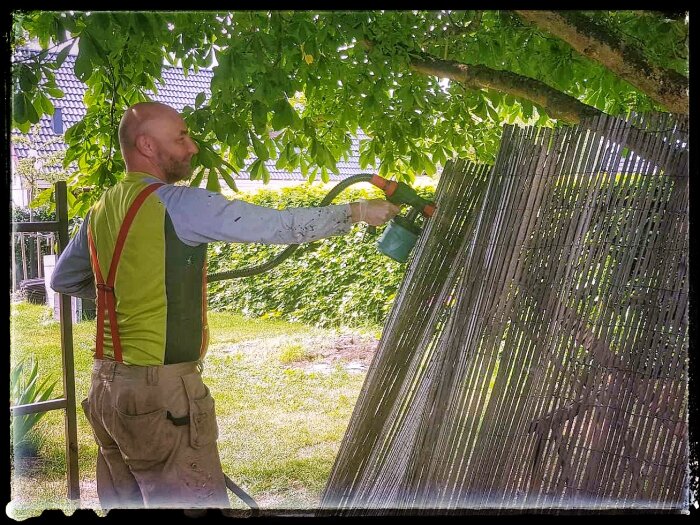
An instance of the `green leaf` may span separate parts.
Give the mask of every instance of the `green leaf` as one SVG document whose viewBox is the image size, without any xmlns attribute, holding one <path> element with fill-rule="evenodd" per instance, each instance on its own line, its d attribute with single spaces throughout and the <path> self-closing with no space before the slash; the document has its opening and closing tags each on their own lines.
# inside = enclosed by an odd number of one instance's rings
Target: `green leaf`
<svg viewBox="0 0 700 525">
<path fill-rule="evenodd" d="M 253 143 L 253 148 L 258 158 L 264 161 L 269 160 L 269 152 L 267 148 L 264 143 L 255 136 L 256 135 L 251 134 L 251 139 Z"/>
<path fill-rule="evenodd" d="M 267 184 L 269 182 L 270 178 L 270 174 L 268 169 L 264 162 L 260 164 L 261 168 L 260 168 L 262 176 L 263 182 Z"/>
<path fill-rule="evenodd" d="M 485 105 L 487 116 L 488 114 L 488 118 L 495 122 L 500 122 L 500 120 L 498 114 L 492 106 L 487 102 L 485 102 L 484 107 Z"/>
<path fill-rule="evenodd" d="M 65 95 L 63 91 L 59 88 L 55 87 L 46 87 L 46 92 L 51 96 L 58 99 L 63 98 Z"/>
<path fill-rule="evenodd" d="M 49 115 L 53 115 L 55 110 L 53 103 L 41 92 L 38 96 L 38 102 L 40 106 L 43 113 Z"/>
<path fill-rule="evenodd" d="M 225 170 L 221 169 L 219 173 L 226 183 L 230 189 L 237 192 L 238 190 L 237 186 L 234 180 L 230 174 Z"/>
<path fill-rule="evenodd" d="M 205 170 L 203 167 L 198 167 L 200 168 L 195 169 L 193 179 L 189 182 L 190 187 L 199 187 L 203 178 L 203 177 Z"/>
<path fill-rule="evenodd" d="M 251 108 L 252 114 L 252 122 L 255 129 L 258 134 L 262 134 L 265 132 L 267 123 L 267 107 L 262 103 L 258 101 L 253 101 Z"/>
<path fill-rule="evenodd" d="M 290 166 L 294 166 L 297 165 L 299 158 L 299 153 L 296 152 L 294 147 L 291 142 L 286 145 L 285 152 L 286 157 Z"/>
<path fill-rule="evenodd" d="M 204 167 L 209 168 L 214 168 L 220 164 L 220 159 L 219 155 L 208 147 L 202 146 L 198 154 L 198 158 L 194 163 L 200 162 Z"/>
<path fill-rule="evenodd" d="M 38 193 L 34 198 L 30 204 L 30 207 L 37 208 L 49 204 L 53 199 L 54 187 L 52 186 Z"/>
<path fill-rule="evenodd" d="M 142 35 L 148 35 L 152 33 L 153 29 L 150 22 L 151 22 L 150 18 L 145 15 L 141 13 L 136 13 L 134 20 L 135 24 L 139 29 Z"/>
<path fill-rule="evenodd" d="M 195 101 L 195 107 L 199 108 L 205 102 L 206 98 L 206 94 L 205 92 L 201 92 L 197 94 Z"/>
<path fill-rule="evenodd" d="M 36 73 L 29 67 L 25 65 L 23 65 L 20 70 L 19 79 L 20 88 L 26 92 L 30 92 L 37 86 L 38 80 Z"/>
<path fill-rule="evenodd" d="M 272 127 L 276 130 L 280 130 L 292 125 L 294 118 L 294 110 L 286 99 L 282 99 L 275 103 L 273 107 L 274 114 L 272 120 Z"/>
<path fill-rule="evenodd" d="M 364 169 L 370 165 L 370 164 L 374 164 L 375 154 L 374 156 L 373 148 L 369 147 L 364 147 L 364 151 L 361 143 L 360 150 L 359 161 L 361 169 Z M 369 142 L 364 141 L 366 145 Z"/>
<path fill-rule="evenodd" d="M 432 177 L 436 174 L 436 167 L 433 162 L 429 159 L 427 155 L 421 155 L 422 161 L 422 168 L 424 172 L 428 175 Z"/>
<path fill-rule="evenodd" d="M 215 168 L 210 169 L 208 174 L 207 179 L 206 189 L 213 192 L 221 193 L 221 187 L 219 181 L 218 172 L 219 171 Z"/>
<path fill-rule="evenodd" d="M 442 147 L 438 144 L 439 145 L 436 145 L 433 153 L 432 156 L 433 163 L 439 164 L 444 166 L 445 164 L 446 159 L 444 151 Z"/>
<path fill-rule="evenodd" d="M 28 120 L 22 123 L 15 123 L 17 128 L 20 132 L 24 134 L 28 134 L 30 130 L 31 126 L 31 124 Z"/>
<path fill-rule="evenodd" d="M 74 72 L 77 78 L 82 82 L 86 82 L 89 78 L 93 72 L 92 65 L 90 58 L 87 53 L 80 53 L 76 59 L 74 67 Z"/>
<path fill-rule="evenodd" d="M 263 163 L 261 159 L 257 159 L 249 166 L 248 171 L 250 175 L 250 180 L 260 180 L 262 176 L 261 167 Z"/>
<path fill-rule="evenodd" d="M 287 165 L 289 161 L 287 156 L 288 148 L 283 148 L 280 152 L 277 160 L 274 166 L 278 169 L 284 169 Z"/>
<path fill-rule="evenodd" d="M 387 162 L 382 162 L 380 166 L 379 172 L 378 174 L 383 177 L 386 177 L 388 173 L 389 166 Z"/>
<path fill-rule="evenodd" d="M 26 97 L 24 93 L 15 93 L 13 97 L 13 118 L 15 122 L 19 123 L 23 123 L 28 121 L 27 107 L 27 101 Z"/>
<path fill-rule="evenodd" d="M 323 160 L 323 166 L 332 169 L 335 173 L 339 173 L 336 166 L 336 161 L 334 157 L 329 148 L 324 145 L 321 145 L 320 150 L 320 154 Z"/>
<path fill-rule="evenodd" d="M 41 108 L 37 108 L 36 105 L 27 98 L 25 103 L 26 107 L 26 112 L 27 118 L 30 123 L 34 124 L 38 123 L 40 119 L 40 115 L 42 112 Z"/>
<path fill-rule="evenodd" d="M 55 63 L 57 67 L 57 69 L 61 67 L 65 60 L 68 56 L 72 45 L 68 45 L 62 49 L 58 54 L 56 58 Z"/>
</svg>

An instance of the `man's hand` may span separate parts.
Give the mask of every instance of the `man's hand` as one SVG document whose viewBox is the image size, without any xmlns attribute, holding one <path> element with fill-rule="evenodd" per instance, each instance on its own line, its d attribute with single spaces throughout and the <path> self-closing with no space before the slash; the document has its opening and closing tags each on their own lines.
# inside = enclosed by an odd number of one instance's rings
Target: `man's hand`
<svg viewBox="0 0 700 525">
<path fill-rule="evenodd" d="M 399 213 L 401 208 L 383 199 L 372 199 L 370 200 L 359 200 L 350 204 L 352 223 L 363 221 L 372 226 L 378 226 L 387 222 Z"/>
</svg>

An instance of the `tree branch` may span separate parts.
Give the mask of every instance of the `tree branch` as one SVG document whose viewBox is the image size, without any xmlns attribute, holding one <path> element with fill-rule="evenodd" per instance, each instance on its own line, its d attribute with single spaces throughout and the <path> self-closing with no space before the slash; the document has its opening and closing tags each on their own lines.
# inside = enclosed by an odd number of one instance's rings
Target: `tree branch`
<svg viewBox="0 0 700 525">
<path fill-rule="evenodd" d="M 508 71 L 492 69 L 482 65 L 467 65 L 454 61 L 433 59 L 427 60 L 414 59 L 411 63 L 411 69 L 422 74 L 447 78 L 459 82 L 467 88 L 476 89 L 491 89 L 512 95 L 518 98 L 526 99 L 544 109 L 550 117 L 572 123 L 577 123 L 583 118 L 599 114 L 600 111 L 579 101 L 575 98 L 549 86 L 543 82 Z"/>
<path fill-rule="evenodd" d="M 410 63 L 411 69 L 425 75 L 446 78 L 458 82 L 468 89 L 490 89 L 513 95 L 515 97 L 528 100 L 545 110 L 550 117 L 570 123 L 575 124 L 584 118 L 600 114 L 599 110 L 583 103 L 575 98 L 547 85 L 543 82 L 508 71 L 497 70 L 481 65 L 469 65 L 454 61 L 437 59 L 426 55 L 423 59 L 413 58 Z M 368 49 L 373 49 L 374 43 L 366 38 L 359 43 Z"/>
<path fill-rule="evenodd" d="M 627 45 L 617 36 L 600 24 L 579 13 L 570 11 L 534 11 L 516 10 L 515 12 L 525 20 L 535 24 L 539 28 L 563 40 L 579 53 L 602 64 L 611 71 L 624 79 L 670 111 L 675 113 L 688 114 L 688 79 L 676 71 L 660 67 L 651 63 L 635 48 Z"/>
</svg>

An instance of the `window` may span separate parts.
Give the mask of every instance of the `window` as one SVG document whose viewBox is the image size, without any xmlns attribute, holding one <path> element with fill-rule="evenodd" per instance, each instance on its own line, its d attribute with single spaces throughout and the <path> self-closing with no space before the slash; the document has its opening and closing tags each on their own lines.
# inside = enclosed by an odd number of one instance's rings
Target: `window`
<svg viewBox="0 0 700 525">
<path fill-rule="evenodd" d="M 58 135 L 63 133 L 63 127 L 62 108 L 56 106 L 52 119 L 52 129 L 54 133 Z"/>
</svg>

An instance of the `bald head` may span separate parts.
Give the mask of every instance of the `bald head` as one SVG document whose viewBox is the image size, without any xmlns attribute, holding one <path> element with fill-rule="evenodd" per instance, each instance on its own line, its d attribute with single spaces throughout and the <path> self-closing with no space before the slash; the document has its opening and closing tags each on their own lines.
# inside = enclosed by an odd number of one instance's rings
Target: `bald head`
<svg viewBox="0 0 700 525">
<path fill-rule="evenodd" d="M 176 110 L 169 106 L 158 102 L 142 102 L 129 107 L 125 112 L 121 120 L 119 127 L 119 140 L 123 155 L 127 151 L 132 150 L 136 145 L 136 139 L 140 134 L 152 132 L 154 127 L 161 121 L 170 118 L 181 119 Z"/>
<path fill-rule="evenodd" d="M 128 170 L 149 173 L 169 183 L 188 178 L 192 172 L 190 164 L 193 155 L 198 152 L 198 148 L 190 136 L 184 120 L 176 110 L 168 105 L 156 102 L 142 102 L 132 106 L 125 111 L 119 126 L 119 140 L 122 153 Z"/>
</svg>

